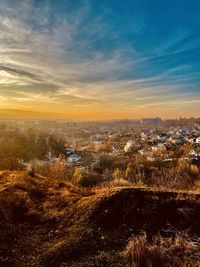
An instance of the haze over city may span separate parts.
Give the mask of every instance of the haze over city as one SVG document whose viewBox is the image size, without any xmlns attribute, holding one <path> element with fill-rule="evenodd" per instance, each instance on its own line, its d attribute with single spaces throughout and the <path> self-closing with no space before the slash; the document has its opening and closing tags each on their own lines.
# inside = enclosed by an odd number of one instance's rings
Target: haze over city
<svg viewBox="0 0 200 267">
<path fill-rule="evenodd" d="M 128 0 L 124 1 L 114 0 L 101 1 L 81 0 L 70 0 L 52 1 L 48 0 L 22 1 L 7 0 L 0 3 L 0 116 L 8 118 L 17 116 L 22 117 L 81 119 L 91 120 L 102 119 L 135 118 L 160 116 L 164 118 L 193 117 L 200 117 L 200 37 L 199 0 L 165 1 L 153 0 L 134 1 Z"/>
</svg>

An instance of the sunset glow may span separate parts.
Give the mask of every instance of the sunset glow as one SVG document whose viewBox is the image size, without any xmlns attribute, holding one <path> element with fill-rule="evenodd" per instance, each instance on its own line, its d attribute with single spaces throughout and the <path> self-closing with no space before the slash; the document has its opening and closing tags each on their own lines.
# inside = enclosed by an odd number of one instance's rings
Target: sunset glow
<svg viewBox="0 0 200 267">
<path fill-rule="evenodd" d="M 47 0 L 41 1 L 19 1 L 9 0 L 0 2 L 0 116 L 47 117 L 74 119 L 100 119 L 137 118 L 149 116 L 159 116 L 166 118 L 183 116 L 190 117 L 200 117 L 200 40 L 199 35 L 200 22 L 199 15 L 199 1 L 163 1 L 93 1 L 88 0 L 72 1 L 68 0 L 54 1 Z"/>
</svg>

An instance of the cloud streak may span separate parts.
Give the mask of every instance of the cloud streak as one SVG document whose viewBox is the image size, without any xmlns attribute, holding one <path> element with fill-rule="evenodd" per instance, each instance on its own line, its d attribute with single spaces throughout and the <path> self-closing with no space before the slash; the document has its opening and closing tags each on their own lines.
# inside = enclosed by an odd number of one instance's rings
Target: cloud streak
<svg viewBox="0 0 200 267">
<path fill-rule="evenodd" d="M 132 15 L 122 29 L 111 8 L 105 5 L 102 12 L 95 14 L 91 1 L 79 1 L 83 3 L 77 9 L 68 1 L 61 1 L 57 8 L 49 1 L 21 1 L 8 0 L 0 2 L 0 105 L 6 106 L 25 107 L 45 109 L 55 108 L 59 110 L 64 109 L 69 110 L 81 106 L 89 110 L 96 107 L 99 112 L 103 109 L 116 109 L 121 106 L 126 110 L 138 110 L 142 107 L 147 109 L 164 104 L 169 107 L 174 103 L 187 110 L 189 103 L 198 106 L 200 98 L 199 86 L 200 84 L 198 68 L 200 64 L 190 53 L 192 49 L 196 49 L 200 43 L 198 36 L 194 35 L 195 39 L 190 39 L 191 29 L 175 29 L 163 39 L 159 39 L 155 46 L 156 40 L 144 39 L 148 29 L 145 19 L 147 11 L 139 12 L 133 21 Z M 133 27 L 127 26 L 131 20 Z M 186 95 L 189 87 L 190 96 Z M 122 22 L 127 20 L 121 17 Z M 142 47 L 144 42 L 147 47 Z M 62 12 L 64 6 L 66 12 Z"/>
</svg>

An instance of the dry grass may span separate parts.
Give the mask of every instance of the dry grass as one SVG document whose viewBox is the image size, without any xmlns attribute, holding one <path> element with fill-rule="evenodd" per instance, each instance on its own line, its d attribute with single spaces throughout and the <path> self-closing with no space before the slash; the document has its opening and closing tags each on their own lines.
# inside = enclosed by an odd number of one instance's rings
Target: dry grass
<svg viewBox="0 0 200 267">
<path fill-rule="evenodd" d="M 114 179 L 110 181 L 106 181 L 96 186 L 96 189 L 104 189 L 122 187 L 133 187 L 133 184 L 128 181 L 127 180 L 122 178 L 117 178 L 119 179 Z"/>
<path fill-rule="evenodd" d="M 146 234 L 138 237 L 132 238 L 129 242 L 126 248 L 125 255 L 128 261 L 128 266 L 131 267 L 177 267 L 200 267 L 200 243 L 190 240 L 189 237 L 182 234 L 177 235 L 175 238 L 164 238 L 159 235 L 153 238 L 152 242 L 148 241 Z"/>
<path fill-rule="evenodd" d="M 36 267 L 58 267 L 62 266 L 79 267 L 111 267 L 126 266 L 126 261 L 122 253 L 129 237 L 143 230 L 149 234 L 156 235 L 161 229 L 165 229 L 166 223 L 170 222 L 175 227 L 185 230 L 189 228 L 193 234 L 199 236 L 200 195 L 194 194 L 158 191 L 131 187 L 127 185 L 127 181 L 121 180 L 117 187 L 109 188 L 83 189 L 65 180 L 47 178 L 35 175 L 34 177 L 24 172 L 9 172 L 5 171 L 0 173 L 0 265 L 22 267 L 32 266 Z M 164 260 L 168 263 L 176 263 L 183 259 L 186 263 L 185 267 L 192 262 L 194 267 L 198 266 L 199 260 L 198 256 L 199 245 L 185 238 L 183 239 L 185 243 L 181 243 L 182 237 L 176 240 L 157 238 L 151 243 L 143 236 L 129 242 L 126 253 L 129 266 L 154 267 L 179 266 L 177 265 L 163 265 Z M 159 259 L 161 263 L 160 265 L 151 265 Z M 142 265 L 130 265 L 136 263 L 140 264 L 143 257 Z"/>
</svg>

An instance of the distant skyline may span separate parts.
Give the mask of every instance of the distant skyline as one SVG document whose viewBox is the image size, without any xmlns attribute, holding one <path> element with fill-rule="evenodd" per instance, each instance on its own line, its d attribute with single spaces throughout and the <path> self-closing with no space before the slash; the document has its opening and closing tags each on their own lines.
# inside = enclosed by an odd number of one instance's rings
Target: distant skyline
<svg viewBox="0 0 200 267">
<path fill-rule="evenodd" d="M 7 112 L 12 117 L 20 113 L 22 117 L 33 115 L 39 118 L 45 114 L 49 119 L 54 112 L 56 118 L 93 120 L 152 117 L 172 118 L 185 117 L 200 117 L 200 0 L 170 0 L 166 1 L 154 0 L 100 0 L 62 0 L 58 1 L 50 0 L 1 0 L 0 5 L 0 118 Z"/>
</svg>

